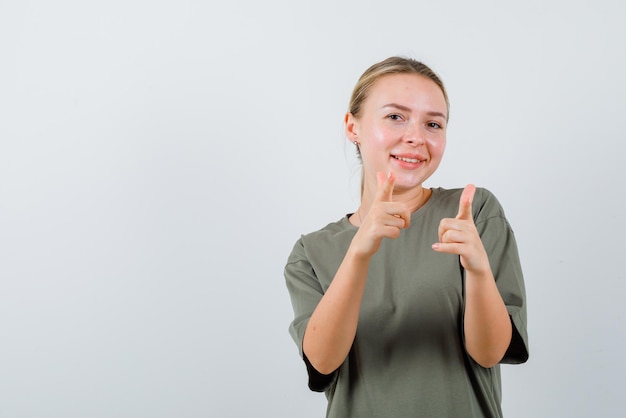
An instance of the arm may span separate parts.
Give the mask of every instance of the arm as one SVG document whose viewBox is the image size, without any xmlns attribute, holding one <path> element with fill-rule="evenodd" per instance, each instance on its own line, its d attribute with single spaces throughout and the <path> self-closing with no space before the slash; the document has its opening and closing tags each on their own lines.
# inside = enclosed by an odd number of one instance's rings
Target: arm
<svg viewBox="0 0 626 418">
<path fill-rule="evenodd" d="M 508 312 L 496 285 L 487 254 L 475 226 L 472 216 L 471 205 L 475 190 L 474 185 L 470 185 L 465 188 L 461 196 L 458 215 L 453 219 L 442 219 L 439 229 L 439 242 L 432 246 L 437 251 L 459 255 L 466 274 L 466 295 L 464 319 L 464 328 L 466 349 L 469 354 L 477 363 L 486 368 L 496 365 L 504 356 L 511 341 L 512 327 Z"/>
<path fill-rule="evenodd" d="M 356 234 L 331 284 L 313 312 L 306 328 L 303 340 L 303 351 L 313 367 L 322 374 L 330 374 L 342 364 L 349 352 L 356 334 L 361 302 L 365 287 L 370 260 L 377 251 L 383 238 L 397 238 L 402 228 L 408 227 L 411 213 L 403 204 L 392 202 L 392 195 L 395 177 L 379 175 L 377 194 L 368 213 Z"/>
<path fill-rule="evenodd" d="M 503 357 L 511 341 L 512 331 L 512 325 L 506 307 L 498 290 L 493 276 L 490 270 L 482 272 L 466 271 L 466 301 L 464 319 L 464 328 L 466 349 L 472 358 L 483 367 L 488 368 L 498 364 Z"/>
<path fill-rule="evenodd" d="M 365 286 L 370 257 L 356 253 L 351 245 L 331 284 L 315 309 L 308 323 L 303 340 L 303 351 L 314 368 L 322 374 L 330 374 L 339 367 L 346 357 L 355 337 L 361 301 Z"/>
</svg>

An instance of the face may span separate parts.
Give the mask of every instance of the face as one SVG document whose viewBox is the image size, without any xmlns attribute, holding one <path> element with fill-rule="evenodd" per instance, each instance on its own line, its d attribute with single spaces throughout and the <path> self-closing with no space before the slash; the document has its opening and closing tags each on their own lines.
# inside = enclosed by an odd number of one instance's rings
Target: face
<svg viewBox="0 0 626 418">
<path fill-rule="evenodd" d="M 361 113 L 357 119 L 351 114 L 346 115 L 346 133 L 349 141 L 359 141 L 365 186 L 377 186 L 376 172 L 394 172 L 396 179 L 394 191 L 400 191 L 419 187 L 437 168 L 442 158 L 446 142 L 447 105 L 442 91 L 431 79 L 415 74 L 394 74 L 381 77 L 375 82 L 362 106 Z"/>
</svg>

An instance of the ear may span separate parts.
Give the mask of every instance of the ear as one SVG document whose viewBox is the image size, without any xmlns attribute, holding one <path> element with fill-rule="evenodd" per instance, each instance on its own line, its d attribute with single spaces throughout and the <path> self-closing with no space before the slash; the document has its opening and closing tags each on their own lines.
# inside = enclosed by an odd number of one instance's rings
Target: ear
<svg viewBox="0 0 626 418">
<path fill-rule="evenodd" d="M 359 129 L 358 124 L 358 120 L 354 116 L 354 115 L 349 112 L 344 117 L 345 126 L 345 130 L 346 136 L 349 141 L 353 142 L 358 139 L 358 133 Z"/>
</svg>

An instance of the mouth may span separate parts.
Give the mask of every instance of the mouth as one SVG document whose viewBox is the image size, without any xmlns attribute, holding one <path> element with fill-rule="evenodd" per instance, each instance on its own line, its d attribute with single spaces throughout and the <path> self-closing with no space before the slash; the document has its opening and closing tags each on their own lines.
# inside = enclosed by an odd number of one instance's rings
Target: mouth
<svg viewBox="0 0 626 418">
<path fill-rule="evenodd" d="M 416 158 L 403 157 L 395 155 L 391 155 L 394 159 L 405 162 L 410 163 L 420 163 L 424 161 L 426 160 L 423 160 Z"/>
</svg>

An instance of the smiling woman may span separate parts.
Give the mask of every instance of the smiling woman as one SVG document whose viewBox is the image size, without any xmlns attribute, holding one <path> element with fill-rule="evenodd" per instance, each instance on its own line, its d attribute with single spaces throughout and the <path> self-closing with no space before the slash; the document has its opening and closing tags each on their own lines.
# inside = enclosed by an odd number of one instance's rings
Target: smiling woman
<svg viewBox="0 0 626 418">
<path fill-rule="evenodd" d="M 443 82 L 426 65 L 412 59 L 392 57 L 368 68 L 357 83 L 345 121 L 346 138 L 355 144 L 363 165 L 361 203 L 357 210 L 318 231 L 304 235 L 296 242 L 285 268 L 285 277 L 295 314 L 289 330 L 307 367 L 310 389 L 327 392 L 327 417 L 399 417 L 435 416 L 502 417 L 499 363 L 521 363 L 528 360 L 525 289 L 514 235 L 498 201 L 488 190 L 469 185 L 464 189 L 423 188 L 423 184 L 437 169 L 445 151 L 449 104 Z"/>
<path fill-rule="evenodd" d="M 447 103 L 442 89 L 430 79 L 413 73 L 398 73 L 400 74 L 382 76 L 370 89 L 368 99 L 357 109 L 357 113 L 350 112 L 345 116 L 347 137 L 357 145 L 362 160 L 368 161 L 363 166 L 363 184 L 377 188 L 376 173 L 392 171 L 396 174 L 395 192 L 423 192 L 415 185 L 421 185 L 437 168 L 442 158 L 446 142 Z M 376 190 L 368 190 L 370 196 Z"/>
</svg>

